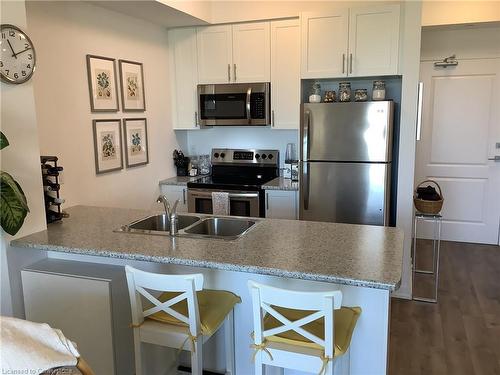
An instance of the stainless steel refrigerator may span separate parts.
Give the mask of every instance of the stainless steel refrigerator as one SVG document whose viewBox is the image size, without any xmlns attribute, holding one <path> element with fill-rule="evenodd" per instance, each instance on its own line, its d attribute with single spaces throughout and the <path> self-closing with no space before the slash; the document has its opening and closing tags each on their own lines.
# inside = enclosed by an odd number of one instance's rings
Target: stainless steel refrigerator
<svg viewBox="0 0 500 375">
<path fill-rule="evenodd" d="M 324 103 L 309 103 L 301 105 L 300 180 L 300 219 L 305 220 L 377 225 L 388 225 L 390 216 L 393 121 L 394 105 L 392 101 L 372 102 Z"/>
</svg>

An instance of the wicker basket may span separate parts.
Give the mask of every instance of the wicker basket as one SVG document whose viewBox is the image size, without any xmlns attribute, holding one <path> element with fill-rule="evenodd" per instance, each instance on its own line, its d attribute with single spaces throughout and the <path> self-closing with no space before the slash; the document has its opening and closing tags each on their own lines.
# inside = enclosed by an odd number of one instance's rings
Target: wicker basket
<svg viewBox="0 0 500 375">
<path fill-rule="evenodd" d="M 439 185 L 436 181 L 430 180 L 425 180 L 418 184 L 414 192 L 414 197 L 413 197 L 415 208 L 420 212 L 426 214 L 437 214 L 441 211 L 443 204 L 444 200 L 441 189 Z M 438 193 L 440 197 L 440 200 L 434 201 L 425 200 L 417 198 L 417 189 L 425 183 L 432 183 L 436 185 L 438 189 Z"/>
</svg>

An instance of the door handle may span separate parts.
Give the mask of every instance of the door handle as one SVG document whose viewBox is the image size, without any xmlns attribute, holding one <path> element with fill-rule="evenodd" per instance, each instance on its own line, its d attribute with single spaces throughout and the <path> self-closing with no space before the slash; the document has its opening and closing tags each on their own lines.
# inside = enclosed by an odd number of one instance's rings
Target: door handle
<svg viewBox="0 0 500 375">
<path fill-rule="evenodd" d="M 342 56 L 342 72 L 344 75 L 345 71 L 345 53 L 343 53 Z"/>
<path fill-rule="evenodd" d="M 351 52 L 350 54 L 350 74 L 352 74 L 353 70 L 353 56 Z"/>
<path fill-rule="evenodd" d="M 195 111 L 195 127 L 198 127 L 199 126 L 198 117 L 198 113 L 199 112 Z"/>
<path fill-rule="evenodd" d="M 236 69 L 236 64 L 233 64 L 233 71 L 234 75 L 233 79 L 236 83 L 237 80 Z"/>
<path fill-rule="evenodd" d="M 274 110 L 272 110 L 271 113 L 271 126 L 274 127 L 275 125 L 275 117 Z"/>
<path fill-rule="evenodd" d="M 418 87 L 417 111 L 416 138 L 417 142 L 421 140 L 421 134 L 422 116 L 423 96 L 423 82 L 419 82 Z"/>
<path fill-rule="evenodd" d="M 266 210 L 269 210 L 269 193 L 266 193 Z"/>
<path fill-rule="evenodd" d="M 232 81 L 231 80 L 230 73 L 231 75 L 231 68 L 229 63 L 228 62 L 227 68 L 228 82 Z"/>
<path fill-rule="evenodd" d="M 183 189 L 183 203 L 185 206 L 186 202 L 186 189 Z"/>
<path fill-rule="evenodd" d="M 303 152 L 302 159 L 303 161 L 307 161 L 309 157 L 309 150 L 308 146 L 309 140 L 310 117 L 310 113 L 307 109 L 304 113 L 304 118 L 303 135 L 302 154 Z"/>
<path fill-rule="evenodd" d="M 247 118 L 249 125 L 251 122 L 251 111 L 250 113 L 251 107 L 251 97 L 252 89 L 250 86 L 247 91 L 246 100 L 246 104 Z"/>
</svg>

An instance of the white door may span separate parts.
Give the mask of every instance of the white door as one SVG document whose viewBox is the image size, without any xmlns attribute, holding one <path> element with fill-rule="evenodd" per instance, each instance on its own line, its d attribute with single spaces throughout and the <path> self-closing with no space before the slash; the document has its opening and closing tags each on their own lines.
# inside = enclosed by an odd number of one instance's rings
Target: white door
<svg viewBox="0 0 500 375">
<path fill-rule="evenodd" d="M 494 162 L 495 156 L 500 156 L 500 59 L 472 59 L 460 61 L 458 66 L 445 69 L 435 68 L 432 62 L 422 62 L 420 75 L 424 84 L 423 109 L 421 140 L 417 143 L 416 182 L 429 178 L 436 180 L 443 190 L 444 197 L 442 238 L 446 240 L 481 243 L 497 244 L 499 240 L 500 202 L 500 161 Z M 423 226 L 417 230 L 424 237 L 430 237 L 431 228 Z"/>
<path fill-rule="evenodd" d="M 172 116 L 174 129 L 192 129 L 198 127 L 197 90 L 198 79 L 197 64 L 197 53 L 196 28 L 178 28 L 169 30 L 168 35 L 171 54 L 170 60 L 171 64 L 172 88 Z"/>
<path fill-rule="evenodd" d="M 231 25 L 201 27 L 197 28 L 198 69 L 199 84 L 226 83 L 231 81 L 232 47 L 232 30 Z"/>
<path fill-rule="evenodd" d="M 299 125 L 300 99 L 300 23 L 298 19 L 284 20 L 271 22 L 271 100 L 272 107 L 271 118 L 271 126 L 277 129 L 298 129 Z"/>
<path fill-rule="evenodd" d="M 301 78 L 324 78 L 341 77 L 347 75 L 348 26 L 348 10 L 342 10 L 337 12 L 328 14 L 324 13 L 301 13 Z"/>
<path fill-rule="evenodd" d="M 349 53 L 348 64 L 349 76 L 389 75 L 398 73 L 399 46 L 399 21 L 400 9 L 399 5 L 387 5 L 383 6 L 374 6 L 354 8 L 350 8 L 349 35 Z"/>
<path fill-rule="evenodd" d="M 257 22 L 252 23 L 236 24 L 232 26 L 233 34 L 233 53 L 232 82 L 241 82 L 245 83 L 254 82 L 270 82 L 270 22 Z"/>
</svg>

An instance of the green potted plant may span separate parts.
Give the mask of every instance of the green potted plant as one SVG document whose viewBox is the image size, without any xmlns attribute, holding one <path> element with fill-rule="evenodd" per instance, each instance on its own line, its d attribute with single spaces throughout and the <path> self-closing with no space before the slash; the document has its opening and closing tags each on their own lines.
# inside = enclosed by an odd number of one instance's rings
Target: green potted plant
<svg viewBox="0 0 500 375">
<path fill-rule="evenodd" d="M 1 226 L 5 232 L 11 235 L 15 235 L 19 231 L 23 224 L 29 210 L 26 197 L 22 189 L 12 176 L 0 169 L 0 218 Z M 0 150 L 8 146 L 9 144 L 8 140 L 2 132 L 0 132 Z"/>
</svg>

